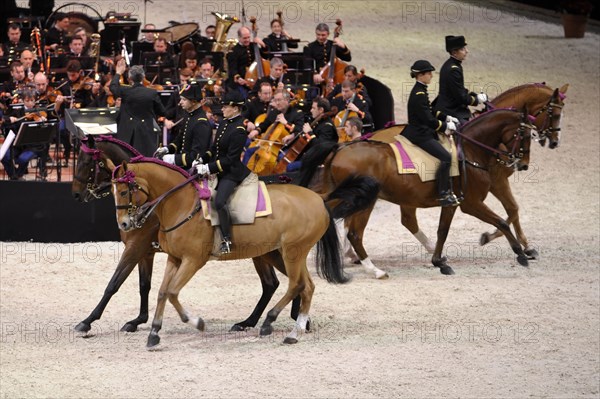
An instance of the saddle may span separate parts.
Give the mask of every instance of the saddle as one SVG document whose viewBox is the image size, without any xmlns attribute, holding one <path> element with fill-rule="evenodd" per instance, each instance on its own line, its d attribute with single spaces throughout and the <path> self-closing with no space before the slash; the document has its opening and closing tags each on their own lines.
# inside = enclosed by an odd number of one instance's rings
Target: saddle
<svg viewBox="0 0 600 399">
<path fill-rule="evenodd" d="M 256 217 L 263 217 L 272 214 L 272 210 L 270 198 L 265 183 L 259 180 L 256 174 L 250 173 L 240 184 L 235 190 L 229 199 L 228 203 L 232 224 L 253 224 Z M 217 191 L 215 188 L 218 181 L 216 177 L 208 179 L 208 187 L 211 192 L 211 196 L 210 201 L 205 200 L 201 200 L 203 215 L 206 220 L 210 220 L 212 226 L 216 226 L 220 224 L 218 214 L 215 208 L 214 203 Z M 202 185 L 206 184 L 206 181 L 202 181 Z"/>
<path fill-rule="evenodd" d="M 399 174 L 418 174 L 422 182 L 433 181 L 436 177 L 436 172 L 440 164 L 439 160 L 401 135 L 394 136 L 395 142 L 389 143 L 395 155 Z M 451 160 L 450 177 L 459 176 L 459 170 L 456 144 L 446 136 L 442 134 L 438 134 L 439 140 L 443 147 L 447 149 L 451 154 Z"/>
</svg>

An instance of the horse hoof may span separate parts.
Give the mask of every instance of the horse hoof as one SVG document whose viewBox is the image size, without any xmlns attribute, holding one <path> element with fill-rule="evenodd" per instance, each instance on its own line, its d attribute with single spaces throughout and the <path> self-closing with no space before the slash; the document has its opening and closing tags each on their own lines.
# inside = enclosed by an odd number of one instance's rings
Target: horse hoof
<svg viewBox="0 0 600 399">
<path fill-rule="evenodd" d="M 147 344 L 146 347 L 148 349 L 154 349 L 160 342 L 160 337 L 156 334 L 150 334 L 148 338 Z"/>
<path fill-rule="evenodd" d="M 361 264 L 361 260 L 357 258 L 357 259 L 352 260 L 352 264 L 356 265 L 360 265 Z"/>
<path fill-rule="evenodd" d="M 518 263 L 522 266 L 529 266 L 528 261 L 528 259 L 526 255 L 518 255 L 517 258 Z"/>
<path fill-rule="evenodd" d="M 375 273 L 375 278 L 383 280 L 383 279 L 387 279 L 389 278 L 389 274 L 388 273 L 381 270 L 380 270 Z"/>
<path fill-rule="evenodd" d="M 78 332 L 85 333 L 89 332 L 91 329 L 91 325 L 87 323 L 81 322 L 79 324 L 75 326 L 74 330 Z"/>
<path fill-rule="evenodd" d="M 298 340 L 295 338 L 286 337 L 283 342 L 285 344 L 294 344 L 298 343 Z"/>
<path fill-rule="evenodd" d="M 311 323 L 310 319 L 308 319 L 306 325 L 306 329 L 305 327 L 306 332 L 310 332 Z"/>
<path fill-rule="evenodd" d="M 132 324 L 130 323 L 126 323 L 121 329 L 120 331 L 124 332 L 128 332 L 132 333 L 137 331 L 137 325 Z"/>
<path fill-rule="evenodd" d="M 205 331 L 205 324 L 202 318 L 199 318 L 197 323 L 196 324 L 196 328 L 200 331 Z"/>
<path fill-rule="evenodd" d="M 539 254 L 537 250 L 533 249 L 529 249 L 524 251 L 525 253 L 528 257 L 528 259 L 533 260 L 537 259 L 539 258 Z"/>
<path fill-rule="evenodd" d="M 490 242 L 489 233 L 483 233 L 480 238 L 479 242 L 480 246 L 484 246 L 486 244 Z"/>
<path fill-rule="evenodd" d="M 272 334 L 273 330 L 272 326 L 262 326 L 260 329 L 260 336 L 265 336 L 270 335 Z"/>
<path fill-rule="evenodd" d="M 241 332 L 246 330 L 246 327 L 243 325 L 239 323 L 238 324 L 234 324 L 230 329 L 230 332 Z"/>
<path fill-rule="evenodd" d="M 451 267 L 446 265 L 445 266 L 441 266 L 440 269 L 441 274 L 446 275 L 454 275 L 455 273 Z"/>
</svg>

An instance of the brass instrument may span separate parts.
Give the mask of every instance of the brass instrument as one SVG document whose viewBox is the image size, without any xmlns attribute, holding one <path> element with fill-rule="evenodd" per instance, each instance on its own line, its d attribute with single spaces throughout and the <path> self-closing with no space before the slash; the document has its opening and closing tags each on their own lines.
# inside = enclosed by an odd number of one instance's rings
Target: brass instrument
<svg viewBox="0 0 600 399">
<path fill-rule="evenodd" d="M 94 79 L 98 82 L 100 79 L 98 72 L 100 57 L 100 47 L 101 35 L 97 33 L 93 33 L 90 37 L 91 43 L 88 52 L 88 56 L 95 58 L 94 69 Z"/>
<path fill-rule="evenodd" d="M 216 28 L 214 40 L 211 51 L 214 52 L 228 52 L 237 43 L 237 39 L 227 39 L 227 35 L 229 30 L 233 24 L 239 22 L 239 18 L 235 17 L 231 17 L 225 14 L 221 14 L 216 12 L 211 12 L 216 18 Z"/>
</svg>

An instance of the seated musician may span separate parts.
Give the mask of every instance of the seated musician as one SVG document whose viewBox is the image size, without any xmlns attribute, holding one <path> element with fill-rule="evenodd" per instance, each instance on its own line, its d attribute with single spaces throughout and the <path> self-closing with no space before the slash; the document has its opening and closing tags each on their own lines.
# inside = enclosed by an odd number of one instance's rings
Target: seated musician
<svg viewBox="0 0 600 399">
<path fill-rule="evenodd" d="M 261 139 L 279 142 L 285 144 L 286 139 L 289 143 L 302 129 L 302 125 L 304 121 L 304 113 L 290 104 L 291 97 L 289 92 L 284 90 L 276 92 L 272 100 L 272 108 L 268 113 L 265 120 L 257 126 L 250 132 L 249 137 L 254 138 L 258 136 L 258 134 L 262 134 Z M 265 137 L 264 133 L 275 123 L 281 124 L 284 128 L 285 137 Z M 254 147 L 246 151 L 243 162 L 246 164 L 250 158 L 259 147 Z"/>
<path fill-rule="evenodd" d="M 316 40 L 308 44 L 304 49 L 304 55 L 307 60 L 313 59 L 315 62 L 316 71 L 313 77 L 314 83 L 318 85 L 323 82 L 324 79 L 318 73 L 329 61 L 333 45 L 337 45 L 336 56 L 344 61 L 351 61 L 351 52 L 339 37 L 335 38 L 333 41 L 328 39 L 330 33 L 329 26 L 324 23 L 319 23 L 316 28 L 315 32 L 316 36 Z M 305 65 L 308 67 L 312 67 L 312 65 Z"/>
<path fill-rule="evenodd" d="M 4 83 L 4 88 L 0 95 L 0 100 L 7 102 L 11 101 L 18 94 L 17 91 L 24 88 L 27 83 L 27 81 L 24 68 L 20 61 L 13 61 L 10 65 L 10 71 L 11 79 Z"/>
<path fill-rule="evenodd" d="M 359 74 L 356 67 L 352 65 L 347 65 L 344 69 L 344 78 L 356 84 L 356 91 L 367 103 L 371 108 L 372 102 L 368 95 L 366 87 L 361 83 L 359 78 Z M 335 85 L 327 97 L 330 102 L 336 97 L 341 95 L 341 83 Z"/>
<path fill-rule="evenodd" d="M 256 96 L 258 89 L 262 83 L 267 82 L 272 86 L 274 92 L 278 90 L 283 90 L 285 85 L 289 83 L 289 79 L 284 81 L 284 63 L 282 59 L 278 57 L 275 57 L 270 60 L 270 74 L 259 79 L 256 83 L 253 89 L 249 94 L 249 98 L 253 98 Z"/>
<path fill-rule="evenodd" d="M 101 75 L 99 81 L 95 81 L 92 85 L 90 93 L 92 101 L 86 106 L 89 108 L 98 108 L 113 107 L 118 106 L 117 103 L 118 99 L 116 99 L 110 90 L 109 86 L 111 80 L 109 75 Z"/>
<path fill-rule="evenodd" d="M 296 160 L 287 166 L 287 171 L 290 172 L 298 169 L 301 164 L 300 158 L 303 157 L 304 153 L 309 154 L 313 148 L 318 148 L 327 155 L 338 142 L 338 133 L 333 121 L 329 115 L 331 108 L 329 101 L 325 98 L 319 97 L 312 101 L 311 114 L 313 122 L 304 124 L 302 128 L 302 133 L 311 137 L 311 138 L 304 150 Z M 285 145 L 291 145 L 298 136 L 292 137 L 288 136 L 284 138 Z"/>
<path fill-rule="evenodd" d="M 21 27 L 17 24 L 13 23 L 8 26 L 7 35 L 9 40 L 3 43 L 0 47 L 0 56 L 6 57 L 9 64 L 20 59 L 21 52 L 24 50 L 29 48 L 27 44 L 21 41 Z"/>
<path fill-rule="evenodd" d="M 357 117 L 352 117 L 347 119 L 345 126 L 346 133 L 352 141 L 361 139 L 363 132 L 363 125 L 361 120 Z"/>
<path fill-rule="evenodd" d="M 45 40 L 46 50 L 52 51 L 56 54 L 60 53 L 67 48 L 68 39 L 67 34 L 69 26 L 69 18 L 67 14 L 63 13 L 56 13 L 54 17 L 54 24 L 48 31 L 45 35 Z"/>
<path fill-rule="evenodd" d="M 8 175 L 11 180 L 24 180 L 23 176 L 27 173 L 28 165 L 33 158 L 39 158 L 42 179 L 46 178 L 46 162 L 49 158 L 48 154 L 49 144 L 40 144 L 38 145 L 30 145 L 18 147 L 13 146 L 11 150 L 7 152 L 2 160 L 2 163 Z M 47 113 L 38 111 L 35 107 L 36 99 L 36 94 L 34 90 L 26 89 L 22 95 L 24 107 L 13 110 L 10 115 L 3 116 L 3 124 L 17 133 L 22 123 L 26 121 L 43 121 L 47 120 Z"/>
<path fill-rule="evenodd" d="M 69 45 L 69 51 L 59 56 L 58 68 L 62 68 L 66 67 L 70 60 L 76 59 L 81 65 L 82 69 L 86 70 L 90 70 L 94 69 L 94 59 L 88 57 L 84 50 L 84 43 L 81 37 L 75 36 L 70 39 Z"/>
<path fill-rule="evenodd" d="M 272 33 L 263 39 L 263 43 L 266 45 L 266 49 L 268 53 L 279 52 L 285 51 L 284 49 L 287 45 L 287 48 L 298 48 L 298 42 L 292 42 L 286 43 L 281 40 L 286 40 L 292 38 L 283 28 L 281 22 L 277 17 L 271 21 L 270 25 Z"/>
<path fill-rule="evenodd" d="M 208 121 L 207 116 L 201 105 L 202 95 L 201 86 L 196 81 L 192 80 L 182 88 L 180 92 L 180 105 L 185 113 L 184 120 L 180 123 L 182 126 L 181 130 L 173 142 L 166 147 L 160 147 L 157 152 L 164 162 L 176 165 L 186 169 L 190 168 L 193 162 L 199 155 L 204 154 L 210 149 L 212 137 L 212 129 Z"/>
<path fill-rule="evenodd" d="M 341 96 L 334 98 L 331 102 L 331 106 L 337 107 L 338 111 L 342 112 L 347 109 L 352 112 L 356 112 L 363 123 L 366 132 L 372 131 L 372 118 L 369 111 L 369 106 L 362 96 L 356 93 L 356 84 L 346 79 L 341 85 Z"/>
<path fill-rule="evenodd" d="M 40 69 L 39 65 L 33 53 L 29 50 L 22 50 L 20 57 L 20 61 L 23 66 L 26 76 L 27 80 L 32 83 L 34 76 Z"/>
<path fill-rule="evenodd" d="M 185 53 L 183 58 L 184 62 L 185 68 L 189 69 L 192 73 L 192 77 L 197 77 L 201 74 L 200 67 L 198 64 L 197 55 L 196 51 L 192 50 L 190 50 Z"/>
<path fill-rule="evenodd" d="M 155 53 L 152 58 L 147 58 L 146 61 L 147 65 L 158 65 L 166 67 L 170 67 L 174 66 L 173 57 L 169 51 L 169 47 L 166 39 L 160 37 L 155 40 L 153 44 L 153 48 Z"/>
<path fill-rule="evenodd" d="M 459 202 L 456 196 L 449 190 L 451 159 L 451 155 L 440 143 L 438 139 L 438 132 L 449 134 L 456 129 L 457 119 L 439 114 L 438 119 L 434 116 L 428 96 L 427 87 L 432 79 L 432 73 L 435 69 L 427 60 L 417 60 L 411 68 L 411 77 L 415 78 L 416 82 L 410 94 L 407 107 L 408 113 L 408 126 L 403 130 L 402 134 L 413 143 L 440 160 L 440 165 L 436 175 L 436 182 L 439 195 L 440 206 L 457 206 Z"/>
<path fill-rule="evenodd" d="M 55 90 L 49 86 L 47 76 L 43 72 L 39 72 L 35 74 L 33 81 L 35 86 L 36 94 L 38 99 L 38 103 L 42 106 L 46 106 L 50 103 L 49 94 Z"/>
<path fill-rule="evenodd" d="M 273 96 L 273 88 L 269 82 L 264 82 L 259 85 L 258 96 L 247 102 L 247 106 L 243 114 L 248 121 L 246 125 L 248 132 L 256 131 L 248 138 L 255 138 L 258 134 L 258 130 L 255 131 L 257 125 L 258 125 L 263 121 L 258 121 L 258 117 L 262 115 L 266 116 L 269 110 Z"/>
<path fill-rule="evenodd" d="M 218 213 L 223 240 L 220 247 L 221 254 L 231 253 L 232 240 L 231 229 L 231 221 L 227 201 L 237 186 L 250 174 L 250 170 L 240 162 L 240 157 L 246 138 L 246 130 L 243 124 L 244 119 L 240 111 L 246 102 L 240 92 L 231 91 L 225 95 L 222 104 L 223 120 L 219 125 L 211 149 L 199 158 L 200 164 L 196 167 L 199 175 L 216 174 L 218 178 L 217 193 L 215 201 L 215 207 Z"/>
<path fill-rule="evenodd" d="M 90 45 L 90 38 L 87 32 L 83 26 L 79 26 L 81 27 L 76 28 L 73 33 L 73 37 L 79 37 L 82 41 L 83 45 L 83 49 L 82 53 L 84 54 L 88 54 L 89 49 Z"/>
<path fill-rule="evenodd" d="M 205 93 L 205 97 L 221 97 L 223 93 L 222 80 L 219 76 L 219 74 L 215 72 L 215 67 L 213 62 L 210 58 L 206 57 L 200 61 L 200 72 L 196 79 L 199 80 L 207 80 L 203 88 Z"/>
<path fill-rule="evenodd" d="M 238 29 L 238 42 L 227 56 L 229 81 L 228 83 L 229 87 L 240 92 L 246 99 L 249 88 L 249 84 L 244 78 L 246 75 L 246 70 L 254 61 L 254 53 L 251 46 L 252 42 L 250 29 L 247 27 L 242 27 Z M 257 43 L 261 40 L 257 38 Z"/>
</svg>

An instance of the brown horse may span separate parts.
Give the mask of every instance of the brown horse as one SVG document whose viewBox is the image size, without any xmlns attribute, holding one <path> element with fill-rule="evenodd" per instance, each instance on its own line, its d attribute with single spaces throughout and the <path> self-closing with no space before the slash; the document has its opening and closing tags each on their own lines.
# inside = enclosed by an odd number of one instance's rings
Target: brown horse
<svg viewBox="0 0 600 399">
<path fill-rule="evenodd" d="M 108 284 L 100 301 L 87 318 L 80 322 L 74 329 L 80 332 L 88 332 L 93 322 L 101 318 L 103 312 L 111 299 L 131 273 L 137 264 L 139 272 L 139 289 L 141 301 L 139 315 L 122 326 L 121 331 L 134 332 L 142 324 L 148 321 L 148 297 L 151 286 L 154 256 L 158 246 L 159 221 L 155 214 L 150 214 L 146 222 L 141 228 L 128 231 L 120 231 L 121 240 L 125 245 L 115 271 Z M 72 195 L 79 201 L 86 202 L 110 195 L 111 173 L 107 165 L 107 158 L 118 164 L 141 154 L 128 144 L 107 136 L 101 136 L 95 139 L 90 136 L 82 145 L 78 158 L 78 162 L 72 186 Z M 240 331 L 256 326 L 261 316 L 279 285 L 279 281 L 273 267 L 255 261 L 255 269 L 261 280 L 262 294 L 251 315 L 246 319 L 233 325 L 231 330 Z M 290 317 L 297 319 L 300 303 L 300 297 L 294 299 Z"/>
<path fill-rule="evenodd" d="M 257 218 L 253 224 L 232 226 L 232 235 L 234 244 L 232 253 L 217 258 L 223 260 L 252 258 L 255 264 L 276 268 L 288 276 L 289 284 L 285 296 L 269 311 L 260 331 L 261 335 L 272 334 L 272 324 L 286 305 L 299 295 L 301 299 L 300 310 L 295 326 L 283 342 L 296 343 L 300 333 L 306 330 L 314 286 L 306 265 L 307 256 L 312 247 L 317 245 L 317 269 L 329 282 L 342 283 L 348 281 L 344 275 L 333 217 L 345 216 L 372 203 L 375 199 L 373 193 L 378 190 L 377 184 L 372 184 L 372 178 L 348 179 L 330 194 L 343 204 L 332 215 L 320 196 L 308 189 L 291 185 L 272 185 L 268 187 L 272 209 L 272 215 Z M 157 305 L 147 345 L 151 349 L 161 341 L 158 333 L 162 327 L 163 315 L 167 298 L 178 312 L 182 321 L 203 331 L 204 325 L 203 319 L 193 317 L 184 309 L 178 299 L 179 292 L 199 269 L 203 267 L 212 256 L 214 232 L 211 223 L 198 214 L 199 200 L 206 193 L 182 170 L 159 161 L 141 158 L 116 167 L 108 162 L 113 171 L 112 188 L 117 210 L 117 222 L 121 230 L 128 231 L 143 224 L 147 212 L 154 211 L 160 223 L 159 242 L 162 249 L 169 255 L 163 281 L 159 290 Z"/>
<path fill-rule="evenodd" d="M 528 265 L 527 257 L 519 243 L 511 232 L 508 224 L 488 208 L 483 202 L 491 186 L 490 168 L 504 158 L 510 159 L 512 164 L 522 167 L 528 162 L 532 126 L 527 115 L 512 110 L 498 109 L 489 112 L 466 124 L 460 136 L 463 145 L 466 164 L 462 172 L 467 184 L 461 187 L 464 191 L 464 201 L 460 204 L 461 210 L 495 226 L 505 234 L 521 265 Z M 399 175 L 394 155 L 388 144 L 372 141 L 362 141 L 339 147 L 333 154 L 328 157 L 324 165 L 322 192 L 326 194 L 349 175 L 361 175 L 372 176 L 381 184 L 380 198 L 400 205 L 405 218 L 404 210 L 413 210 L 417 208 L 438 206 L 434 182 L 422 182 L 417 175 Z M 365 267 L 377 273 L 382 272 L 371 263 L 362 244 L 362 235 L 372 207 L 355 215 L 350 219 L 348 237 Z M 443 208 L 438 229 L 438 239 L 431 262 L 441 269 L 442 274 L 453 274 L 453 270 L 440 255 L 456 208 Z M 306 165 L 306 173 L 313 173 L 317 165 Z M 460 179 L 454 178 L 454 187 L 461 186 Z M 502 146 L 512 150 L 508 152 L 498 149 Z"/>
<path fill-rule="evenodd" d="M 547 142 L 550 149 L 557 148 L 560 142 L 560 124 L 565 95 L 569 85 L 565 84 L 559 89 L 553 89 L 543 83 L 533 83 L 514 87 L 502 93 L 491 101 L 490 108 L 503 108 L 528 109 L 536 118 L 534 124 L 538 133 L 538 140 L 542 146 Z M 507 167 L 505 163 L 499 163 L 489 168 L 491 181 L 490 193 L 496 197 L 502 204 L 508 216 L 506 222 L 514 225 L 516 236 L 528 256 L 533 259 L 539 256 L 537 250 L 531 247 L 520 225 L 518 210 L 519 208 L 510 188 L 509 177 L 514 173 L 515 168 Z M 416 208 L 401 205 L 401 223 L 412 233 L 428 252 L 433 253 L 434 246 L 426 235 L 420 230 L 416 214 Z M 354 215 L 346 221 L 348 230 L 355 236 L 355 241 L 361 241 L 371 210 L 366 210 Z M 400 134 L 406 125 L 398 125 L 375 132 L 371 139 L 388 143 L 393 142 L 396 135 Z M 373 271 L 376 277 L 382 277 L 386 274 L 369 262 L 363 247 L 360 243 L 355 249 L 360 259 L 368 270 Z M 480 244 L 484 245 L 503 235 L 499 229 L 492 233 L 483 233 L 480 239 Z M 523 171 L 527 166 L 524 162 L 517 165 Z"/>
</svg>

